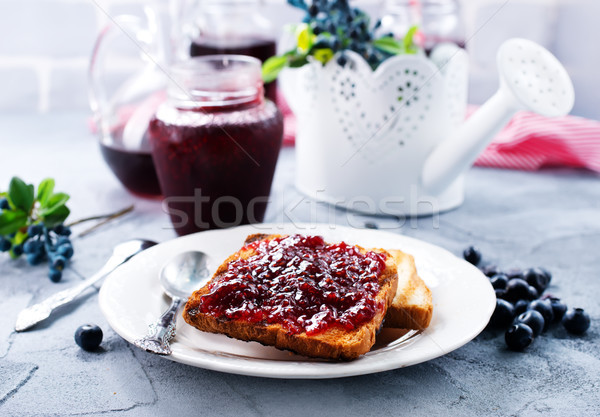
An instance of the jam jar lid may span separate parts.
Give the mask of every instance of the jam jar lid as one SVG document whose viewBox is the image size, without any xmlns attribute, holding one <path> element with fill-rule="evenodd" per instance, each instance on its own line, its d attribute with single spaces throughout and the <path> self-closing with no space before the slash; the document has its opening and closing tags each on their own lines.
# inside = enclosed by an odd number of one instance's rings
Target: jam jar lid
<svg viewBox="0 0 600 417">
<path fill-rule="evenodd" d="M 178 108 L 193 108 L 205 106 L 236 105 L 253 102 L 263 95 L 263 84 L 261 76 L 261 61 L 253 57 L 242 55 L 210 55 L 192 58 L 172 65 L 169 71 L 168 97 Z"/>
</svg>

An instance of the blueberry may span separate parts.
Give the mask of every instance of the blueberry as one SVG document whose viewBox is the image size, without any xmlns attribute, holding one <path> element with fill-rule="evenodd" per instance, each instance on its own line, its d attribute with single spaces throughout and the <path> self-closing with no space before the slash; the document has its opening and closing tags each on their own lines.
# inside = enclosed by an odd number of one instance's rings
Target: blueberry
<svg viewBox="0 0 600 417">
<path fill-rule="evenodd" d="M 44 252 L 43 243 L 39 241 L 28 239 L 23 245 L 23 250 L 25 254 L 36 254 L 38 253 L 43 254 Z"/>
<path fill-rule="evenodd" d="M 0 237 L 0 252 L 5 252 L 11 249 L 12 245 L 10 241 L 1 236 Z"/>
<path fill-rule="evenodd" d="M 567 305 L 560 300 L 559 298 L 554 297 L 550 297 L 548 298 L 552 307 L 554 319 L 554 323 L 555 322 L 561 321 L 567 310 Z"/>
<path fill-rule="evenodd" d="M 475 247 L 474 246 L 470 246 L 463 251 L 463 256 L 465 260 L 474 265 L 477 266 L 480 262 L 482 258 L 481 252 Z"/>
<path fill-rule="evenodd" d="M 312 4 L 308 9 L 308 12 L 310 16 L 315 17 L 318 13 L 319 12 L 318 7 L 316 4 Z"/>
<path fill-rule="evenodd" d="M 522 323 L 526 324 L 532 329 L 534 337 L 540 335 L 545 326 L 544 318 L 541 313 L 535 310 L 528 310 L 517 317 L 514 324 Z"/>
<path fill-rule="evenodd" d="M 546 285 L 549 285 L 552 279 L 552 275 L 547 269 L 540 267 L 536 268 L 538 269 L 545 275 L 546 279 Z"/>
<path fill-rule="evenodd" d="M 33 224 L 28 227 L 27 234 L 31 237 L 33 237 L 39 235 L 43 232 L 43 228 L 42 225 L 38 224 Z"/>
<path fill-rule="evenodd" d="M 583 309 L 579 308 L 575 308 L 566 312 L 562 320 L 563 325 L 568 332 L 575 334 L 581 334 L 585 332 L 590 326 L 590 317 Z"/>
<path fill-rule="evenodd" d="M 30 254 L 34 252 L 35 252 L 35 241 L 29 240 L 27 240 L 23 245 L 23 252 L 26 254 Z"/>
<path fill-rule="evenodd" d="M 502 274 L 501 270 L 495 265 L 486 265 L 481 268 L 482 273 L 488 277 L 492 277 L 496 275 Z"/>
<path fill-rule="evenodd" d="M 539 293 L 537 289 L 533 286 L 530 285 L 528 289 L 529 290 L 529 294 L 528 299 L 530 300 L 534 300 L 538 298 L 539 298 Z"/>
<path fill-rule="evenodd" d="M 326 35 L 320 35 L 315 39 L 315 43 L 313 45 L 313 49 L 321 49 L 330 48 L 331 45 L 329 39 Z"/>
<path fill-rule="evenodd" d="M 340 49 L 341 43 L 338 37 L 337 36 L 333 36 L 329 39 L 330 47 L 333 51 L 336 51 Z M 334 29 L 335 31 L 335 28 Z"/>
<path fill-rule="evenodd" d="M 19 245 L 15 245 L 12 247 L 12 251 L 14 255 L 19 256 L 23 254 L 23 247 L 20 243 Z"/>
<path fill-rule="evenodd" d="M 71 233 L 71 231 L 69 227 L 62 224 L 60 224 L 56 226 L 53 229 L 56 234 L 62 236 L 69 236 Z"/>
<path fill-rule="evenodd" d="M 62 277 L 62 271 L 52 268 L 50 268 L 48 275 L 50 280 L 55 283 L 56 283 L 60 281 Z"/>
<path fill-rule="evenodd" d="M 65 236 L 70 236 L 72 232 L 71 231 L 70 227 L 66 226 L 63 226 L 62 230 L 60 234 L 60 235 Z"/>
<path fill-rule="evenodd" d="M 506 331 L 505 336 L 505 341 L 509 349 L 516 351 L 522 351 L 531 344 L 534 338 L 532 329 L 528 325 L 523 323 L 519 323 L 512 326 Z"/>
<path fill-rule="evenodd" d="M 343 67 L 347 64 L 347 59 L 345 55 L 341 54 L 337 59 L 337 64 Z M 366 228 L 366 225 L 365 226 Z"/>
<path fill-rule="evenodd" d="M 493 276 L 490 281 L 494 289 L 506 289 L 508 282 L 508 278 L 506 275 L 502 274 L 498 274 L 498 275 Z"/>
<path fill-rule="evenodd" d="M 54 257 L 53 257 L 52 261 L 51 268 L 61 271 L 63 270 L 66 263 L 66 259 L 64 256 L 58 255 Z"/>
<path fill-rule="evenodd" d="M 518 315 L 522 314 L 524 312 L 528 309 L 529 304 L 529 300 L 519 300 L 514 304 L 515 310 L 515 314 Z"/>
<path fill-rule="evenodd" d="M 31 265 L 37 265 L 42 262 L 44 257 L 43 254 L 39 253 L 40 252 L 36 252 L 34 253 L 28 253 L 26 257 L 27 262 Z"/>
<path fill-rule="evenodd" d="M 504 289 L 495 289 L 495 294 L 497 299 L 505 299 L 506 297 L 506 290 Z"/>
<path fill-rule="evenodd" d="M 71 244 L 63 244 L 59 246 L 57 250 L 57 254 L 64 257 L 64 258 L 69 259 L 73 256 L 74 252 L 73 248 Z"/>
<path fill-rule="evenodd" d="M 497 299 L 495 309 L 490 319 L 490 324 L 497 327 L 504 327 L 508 325 L 513 321 L 514 315 L 514 308 L 512 304 L 502 299 Z"/>
<path fill-rule="evenodd" d="M 527 282 L 531 286 L 535 287 L 538 292 L 538 294 L 542 294 L 546 289 L 548 284 L 548 280 L 546 276 L 543 271 L 539 268 L 531 268 L 523 271 L 523 277 Z"/>
<path fill-rule="evenodd" d="M 533 300 L 529 305 L 529 309 L 537 311 L 541 313 L 544 319 L 545 323 L 544 330 L 548 328 L 549 324 L 553 321 L 553 310 L 549 300 Z"/>
<path fill-rule="evenodd" d="M 0 201 L 0 210 L 5 210 L 10 208 L 10 206 L 8 200 L 5 198 L 1 198 Z"/>
<path fill-rule="evenodd" d="M 77 344 L 83 349 L 87 351 L 93 351 L 97 349 L 101 343 L 103 337 L 103 333 L 100 327 L 96 325 L 92 324 L 87 324 L 79 327 L 76 331 L 74 337 Z"/>
<path fill-rule="evenodd" d="M 506 289 L 506 299 L 513 302 L 522 299 L 529 299 L 530 295 L 529 288 L 529 284 L 525 281 L 521 279 L 517 278 L 509 279 Z"/>
<path fill-rule="evenodd" d="M 68 236 L 59 236 L 56 241 L 56 245 L 59 246 L 65 244 L 71 244 L 71 242 Z"/>
</svg>

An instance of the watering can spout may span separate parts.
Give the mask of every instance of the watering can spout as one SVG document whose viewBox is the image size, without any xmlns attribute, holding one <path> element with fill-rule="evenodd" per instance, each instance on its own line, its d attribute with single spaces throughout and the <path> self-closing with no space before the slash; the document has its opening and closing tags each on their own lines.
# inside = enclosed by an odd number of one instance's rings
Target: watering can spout
<svg viewBox="0 0 600 417">
<path fill-rule="evenodd" d="M 468 169 L 493 138 L 510 120 L 518 110 L 528 110 L 550 117 L 566 115 L 571 109 L 574 102 L 574 93 L 572 83 L 565 69 L 552 54 L 534 42 L 523 39 L 511 39 L 502 44 L 498 52 L 497 60 L 500 77 L 500 86 L 497 92 L 476 112 L 448 138 L 436 147 L 426 159 L 421 176 L 421 185 L 430 195 L 437 195 L 446 189 L 457 177 Z"/>
</svg>

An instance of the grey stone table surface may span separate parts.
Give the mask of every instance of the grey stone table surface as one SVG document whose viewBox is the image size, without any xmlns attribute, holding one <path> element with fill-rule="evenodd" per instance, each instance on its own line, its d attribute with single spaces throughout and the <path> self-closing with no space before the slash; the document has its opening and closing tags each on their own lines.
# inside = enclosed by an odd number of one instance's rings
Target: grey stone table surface
<svg viewBox="0 0 600 417">
<path fill-rule="evenodd" d="M 134 203 L 135 212 L 107 225 L 88 236 L 74 240 L 76 254 L 59 285 L 47 280 L 47 266 L 30 267 L 24 260 L 11 260 L 3 253 L 0 262 L 0 416 L 45 415 L 98 415 L 123 416 L 178 415 L 383 415 L 433 415 L 600 416 L 600 255 L 600 182 L 597 174 L 579 170 L 557 169 L 534 173 L 478 168 L 468 172 L 465 204 L 458 209 L 438 216 L 413 219 L 369 217 L 329 208 L 300 195 L 293 187 L 294 167 L 293 148 L 281 151 L 266 221 L 315 221 L 364 227 L 365 222 L 374 222 L 382 228 L 437 244 L 458 255 L 468 244 L 477 244 L 488 261 L 507 267 L 546 266 L 555 276 L 548 291 L 561 297 L 571 306 L 585 308 L 592 317 L 592 327 L 581 337 L 572 336 L 559 326 L 540 336 L 524 354 L 506 350 L 501 332 L 486 330 L 463 347 L 437 359 L 410 367 L 376 374 L 329 380 L 280 380 L 233 375 L 177 364 L 134 348 L 112 331 L 100 311 L 95 290 L 31 331 L 18 334 L 12 330 L 19 310 L 91 275 L 104 263 L 116 243 L 137 236 L 163 241 L 176 237 L 159 201 L 142 200 L 126 193 L 103 162 L 95 140 L 88 130 L 86 113 L 40 115 L 6 114 L 0 115 L 0 188 L 6 188 L 13 174 L 35 183 L 47 176 L 55 177 L 58 189 L 71 193 L 72 219 L 109 212 Z M 72 341 L 75 329 L 86 322 L 98 323 L 106 333 L 100 352 L 84 352 Z"/>
</svg>

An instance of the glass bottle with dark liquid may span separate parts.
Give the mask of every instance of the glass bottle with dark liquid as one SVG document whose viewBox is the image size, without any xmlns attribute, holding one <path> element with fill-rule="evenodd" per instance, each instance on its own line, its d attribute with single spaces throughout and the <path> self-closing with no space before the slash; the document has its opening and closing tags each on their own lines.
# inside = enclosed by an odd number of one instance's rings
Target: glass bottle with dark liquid
<svg viewBox="0 0 600 417">
<path fill-rule="evenodd" d="M 270 57 L 276 55 L 276 43 L 273 29 L 269 21 L 262 16 L 259 12 L 260 5 L 258 0 L 204 0 L 199 6 L 194 24 L 194 35 L 191 41 L 189 52 L 191 57 L 219 54 L 228 54 L 252 56 L 263 62 Z M 264 85 L 265 96 L 274 102 L 276 101 L 277 90 L 276 81 Z"/>
</svg>

